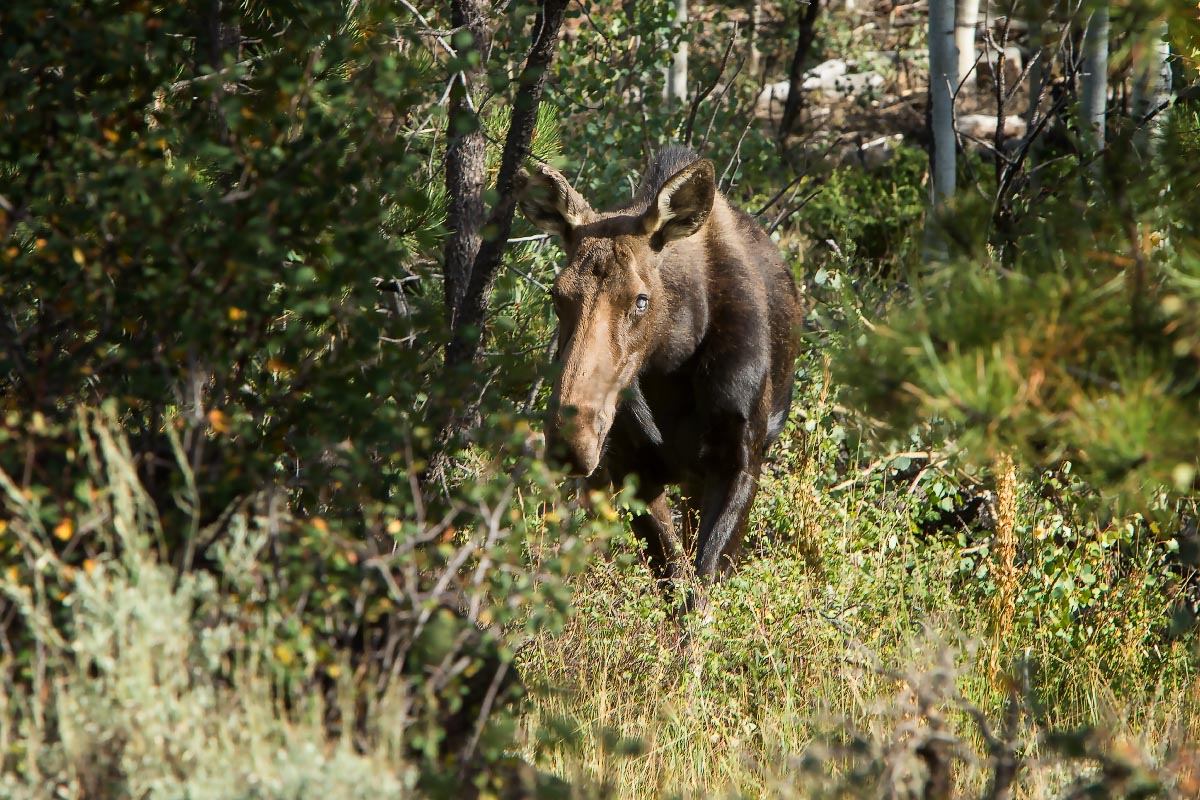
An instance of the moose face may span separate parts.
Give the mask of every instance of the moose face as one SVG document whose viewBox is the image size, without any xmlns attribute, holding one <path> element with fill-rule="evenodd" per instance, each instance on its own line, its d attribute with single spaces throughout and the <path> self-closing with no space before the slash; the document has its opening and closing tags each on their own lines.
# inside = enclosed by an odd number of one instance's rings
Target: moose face
<svg viewBox="0 0 1200 800">
<path fill-rule="evenodd" d="M 554 283 L 552 294 L 559 325 L 558 356 L 562 368 L 553 390 L 546 429 L 547 451 L 551 457 L 562 457 L 575 474 L 590 476 L 597 468 L 624 389 L 628 389 L 670 325 L 670 302 L 659 268 L 665 246 L 697 233 L 709 218 L 716 192 L 712 162 L 698 161 L 679 171 L 641 203 L 615 212 L 595 212 L 555 169 L 539 164 L 533 174 L 524 173 L 520 204 L 525 215 L 538 227 L 561 238 L 569 261 Z"/>
</svg>

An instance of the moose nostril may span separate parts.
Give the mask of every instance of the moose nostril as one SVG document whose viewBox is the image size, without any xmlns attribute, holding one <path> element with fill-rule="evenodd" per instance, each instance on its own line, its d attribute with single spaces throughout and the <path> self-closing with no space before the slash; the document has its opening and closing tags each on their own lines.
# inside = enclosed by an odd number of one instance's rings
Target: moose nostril
<svg viewBox="0 0 1200 800">
<path fill-rule="evenodd" d="M 581 453 L 573 447 L 560 445 L 553 448 L 548 448 L 546 452 L 547 463 L 566 472 L 570 477 L 585 477 L 594 471 L 595 465 L 592 461 L 591 454 Z"/>
</svg>

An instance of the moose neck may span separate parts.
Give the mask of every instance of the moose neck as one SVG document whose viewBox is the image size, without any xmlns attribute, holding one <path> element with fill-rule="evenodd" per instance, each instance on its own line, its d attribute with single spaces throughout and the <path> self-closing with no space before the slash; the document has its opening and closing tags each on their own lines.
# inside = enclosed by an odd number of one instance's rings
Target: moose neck
<svg viewBox="0 0 1200 800">
<path fill-rule="evenodd" d="M 669 244 L 662 251 L 660 269 L 668 307 L 668 320 L 662 327 L 659 341 L 645 362 L 643 370 L 669 374 L 677 371 L 696 353 L 709 333 L 713 312 L 712 303 L 721 301 L 721 294 L 708 291 L 719 276 L 713 274 L 724 250 L 729 246 L 722 243 L 716 233 L 733 222 L 731 210 L 722 196 L 716 196 L 710 221 L 693 236 Z"/>
</svg>

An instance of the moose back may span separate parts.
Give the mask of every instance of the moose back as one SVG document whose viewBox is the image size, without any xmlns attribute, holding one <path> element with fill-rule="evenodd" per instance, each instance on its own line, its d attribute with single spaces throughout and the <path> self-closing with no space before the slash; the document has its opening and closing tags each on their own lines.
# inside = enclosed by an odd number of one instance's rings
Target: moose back
<svg viewBox="0 0 1200 800">
<path fill-rule="evenodd" d="M 522 175 L 520 206 L 530 222 L 561 239 L 568 261 L 553 284 L 553 303 L 559 322 L 558 357 L 562 367 L 553 390 L 546 429 L 547 453 L 567 464 L 574 474 L 619 482 L 634 473 L 646 511 L 631 522 L 656 572 L 665 579 L 683 576 L 690 548 L 694 548 L 695 573 L 709 581 L 730 571 L 743 544 L 765 452 L 783 429 L 791 406 L 802 304 L 795 283 L 775 246 L 751 216 L 731 206 L 717 189 L 713 164 L 682 148 L 670 148 L 652 158 L 633 201 L 610 211 L 595 211 L 554 168 L 540 164 Z M 681 486 L 683 530 L 677 530 L 666 497 L 666 486 Z"/>
</svg>

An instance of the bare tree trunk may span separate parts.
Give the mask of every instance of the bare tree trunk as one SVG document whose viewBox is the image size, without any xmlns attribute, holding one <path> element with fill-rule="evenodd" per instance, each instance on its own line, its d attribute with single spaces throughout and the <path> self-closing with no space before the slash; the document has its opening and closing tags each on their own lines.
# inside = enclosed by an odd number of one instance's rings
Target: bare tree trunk
<svg viewBox="0 0 1200 800">
<path fill-rule="evenodd" d="M 465 151 L 465 144 L 473 141 L 452 113 L 451 126 L 461 138 L 454 156 L 447 152 L 447 184 L 451 209 L 461 209 L 451 220 L 455 226 L 446 247 L 446 293 L 451 330 L 445 353 L 446 398 L 433 409 L 434 442 L 432 451 L 419 481 L 425 496 L 443 475 L 451 457 L 451 445 L 478 410 L 478 387 L 464 387 L 462 380 L 479 355 L 488 303 L 512 227 L 516 205 L 516 175 L 529 153 L 547 72 L 554 56 L 568 0 L 543 0 L 533 27 L 534 39 L 512 98 L 512 113 L 496 184 L 497 203 L 486 216 L 482 196 L 486 176 L 482 149 Z M 468 132 L 478 131 L 478 118 L 465 91 L 458 107 L 458 118 L 471 117 L 475 127 L 466 127 Z M 484 0 L 454 0 L 455 8 L 470 11 L 486 9 Z M 487 18 L 466 16 L 453 18 L 456 26 Z M 452 405 L 451 396 L 461 401 Z"/>
<path fill-rule="evenodd" d="M 489 298 L 512 227 L 516 206 L 516 175 L 528 156 L 546 76 L 555 52 L 568 0 L 544 0 L 534 26 L 534 41 L 517 83 L 509 129 L 506 138 L 496 186 L 498 201 L 482 226 L 482 241 L 472 268 L 468 285 L 457 315 L 458 321 L 446 353 L 447 365 L 468 363 L 476 359 Z"/>
<path fill-rule="evenodd" d="M 756 79 L 759 75 L 761 56 L 759 42 L 761 35 L 762 13 L 762 0 L 751 0 L 749 40 L 749 50 L 747 67 L 750 75 Z"/>
<path fill-rule="evenodd" d="M 239 17 L 235 11 L 231 12 L 229 3 L 225 0 L 209 0 L 204 5 L 200 28 L 197 32 L 195 55 L 197 66 L 203 65 L 215 73 L 224 69 L 227 55 L 235 61 L 241 60 L 242 42 Z M 213 82 L 213 92 L 197 102 L 204 104 L 217 135 L 222 143 L 229 144 L 232 139 L 229 126 L 221 109 L 224 93 L 224 82 L 218 80 Z"/>
<path fill-rule="evenodd" d="M 686 104 L 688 97 L 688 45 L 686 41 L 680 41 L 674 54 L 668 71 L 667 88 L 667 98 L 669 102 L 679 105 Z M 678 33 L 682 34 L 689 20 L 687 0 L 675 0 L 675 17 L 671 27 Z"/>
<path fill-rule="evenodd" d="M 1164 22 L 1157 28 L 1155 46 L 1145 64 L 1139 65 L 1139 70 L 1133 85 L 1131 103 L 1134 122 L 1137 127 L 1134 136 L 1134 142 L 1140 152 L 1147 154 L 1153 151 L 1161 134 L 1161 111 L 1169 104 L 1171 85 L 1170 46 L 1167 40 L 1167 27 Z"/>
<path fill-rule="evenodd" d="M 1038 137 L 1036 133 L 1040 122 L 1039 113 L 1044 113 L 1042 108 L 1046 97 L 1051 72 L 1050 65 L 1055 56 L 1055 49 L 1052 44 L 1057 26 L 1052 23 L 1057 0 L 1049 0 L 1046 4 L 1030 8 L 1027 39 L 1030 49 L 1030 64 L 1028 77 L 1029 101 L 1027 108 L 1027 136 L 1036 139 L 1027 146 L 1025 167 L 1031 191 L 1038 185 L 1038 173 L 1032 169 L 1040 160 L 1044 146 L 1044 137 Z"/>
<path fill-rule="evenodd" d="M 447 317 L 452 331 L 460 325 L 459 316 L 475 259 L 480 248 L 485 209 L 483 196 L 486 179 L 486 139 L 471 94 L 483 73 L 491 48 L 491 34 L 487 18 L 487 0 L 452 0 L 451 13 L 453 27 L 466 27 L 474 38 L 471 45 L 480 55 L 478 66 L 461 70 L 455 78 L 450 93 L 448 111 L 450 135 L 445 157 L 445 179 L 449 200 L 447 226 L 450 232 L 444 250 L 444 283 Z"/>
<path fill-rule="evenodd" d="M 955 6 L 953 0 L 931 0 L 929 30 L 931 131 L 933 146 L 933 188 L 935 204 L 940 204 L 944 198 L 953 196 L 955 189 L 956 144 L 953 123 L 953 98 L 957 83 L 957 61 L 954 37 L 954 16 Z"/>
<path fill-rule="evenodd" d="M 977 59 L 976 38 L 980 0 L 957 0 L 957 16 L 955 26 L 955 43 L 958 51 L 957 62 L 958 66 L 957 71 L 959 81 L 963 81 L 963 88 L 973 90 L 976 80 L 975 68 Z"/>
<path fill-rule="evenodd" d="M 953 118 L 953 103 L 957 82 L 957 61 L 954 20 L 955 6 L 954 0 L 930 0 L 929 8 L 930 110 L 932 183 L 931 190 L 931 212 L 939 210 L 947 199 L 954 195 L 956 178 L 956 143 Z M 936 212 L 927 216 L 925 245 L 927 258 L 940 258 L 945 256 L 945 244 L 937 228 L 938 224 Z"/>
<path fill-rule="evenodd" d="M 1049 73 L 1045 63 L 1053 56 L 1046 40 L 1049 10 L 1045 9 L 1031 15 L 1029 19 L 1028 40 L 1030 44 L 1030 66 L 1028 78 L 1029 88 L 1029 103 L 1027 111 L 1027 123 L 1031 131 L 1035 123 L 1046 79 Z"/>
<path fill-rule="evenodd" d="M 1109 18 L 1109 9 L 1106 0 L 1097 7 L 1087 25 L 1084 36 L 1083 53 L 1084 58 L 1081 72 L 1080 91 L 1080 131 L 1085 141 L 1096 151 L 1103 149 L 1105 142 L 1105 129 L 1107 93 Z"/>
<path fill-rule="evenodd" d="M 808 0 L 800 3 L 797 13 L 797 42 L 789 71 L 789 88 L 780 124 L 779 138 L 782 142 L 794 129 L 803 106 L 802 86 L 804 77 L 804 66 L 812 47 L 815 37 L 815 25 L 820 12 L 820 0 Z"/>
</svg>

